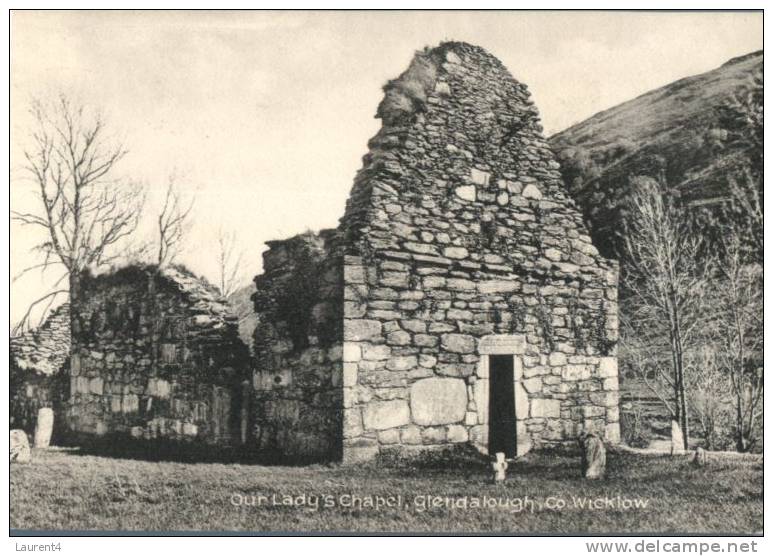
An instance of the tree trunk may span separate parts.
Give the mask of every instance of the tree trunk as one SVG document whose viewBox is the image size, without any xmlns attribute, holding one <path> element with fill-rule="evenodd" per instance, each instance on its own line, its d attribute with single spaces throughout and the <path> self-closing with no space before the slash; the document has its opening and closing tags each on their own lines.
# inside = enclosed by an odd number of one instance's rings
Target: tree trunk
<svg viewBox="0 0 773 556">
<path fill-rule="evenodd" d="M 743 395 L 741 391 L 741 386 L 737 387 L 736 400 L 736 450 L 739 452 L 745 452 L 746 448 L 743 413 L 742 409 L 743 399 Z"/>
<path fill-rule="evenodd" d="M 80 278 L 80 273 L 76 271 L 69 273 L 69 293 L 70 315 L 70 323 L 71 337 L 73 337 L 75 333 L 79 333 L 78 311 L 77 309 L 80 298 L 81 283 Z M 71 340 L 70 345 L 70 353 L 71 359 L 74 352 L 75 346 Z"/>
<path fill-rule="evenodd" d="M 679 423 L 682 429 L 684 450 L 688 450 L 689 424 L 689 418 L 687 410 L 685 381 L 684 380 L 684 368 L 682 338 L 677 301 L 672 294 L 671 305 L 671 313 L 673 358 L 675 365 L 677 400 Z"/>
</svg>

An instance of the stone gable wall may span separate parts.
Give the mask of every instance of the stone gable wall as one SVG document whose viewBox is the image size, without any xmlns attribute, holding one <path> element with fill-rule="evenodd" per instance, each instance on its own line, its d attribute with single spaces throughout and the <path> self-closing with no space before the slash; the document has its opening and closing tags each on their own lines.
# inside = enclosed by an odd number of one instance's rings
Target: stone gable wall
<svg viewBox="0 0 773 556">
<path fill-rule="evenodd" d="M 370 142 L 338 229 L 270 243 L 264 258 L 264 274 L 256 278 L 256 436 L 261 449 L 289 454 L 339 454 L 344 461 L 366 460 L 386 449 L 408 450 L 468 442 L 488 451 L 490 355 L 512 355 L 518 454 L 539 446 L 573 443 L 580 432 L 594 430 L 613 442 L 619 441 L 617 362 L 617 264 L 600 256 L 573 201 L 567 195 L 553 154 L 542 136 L 537 112 L 525 86 L 515 81 L 500 62 L 480 48 L 459 42 L 418 53 L 405 73 L 387 84 L 377 115 L 384 126 Z M 312 252 L 314 275 L 322 278 L 311 287 L 297 289 L 306 267 L 298 253 Z M 304 292 L 301 311 L 279 300 L 289 292 Z M 308 328 L 291 325 L 306 315 Z"/>
<path fill-rule="evenodd" d="M 171 268 L 157 272 L 154 267 L 130 267 L 105 276 L 83 278 L 81 299 L 73 305 L 70 398 L 67 411 L 68 428 L 77 435 L 124 434 L 146 439 L 194 440 L 222 445 L 240 443 L 242 397 L 249 364 L 248 350 L 238 337 L 236 321 L 213 287 L 183 269 Z"/>
<path fill-rule="evenodd" d="M 573 440 L 580 430 L 595 429 L 614 442 L 619 438 L 616 358 L 617 326 L 617 265 L 599 255 L 573 202 L 566 195 L 556 160 L 542 136 L 536 110 L 524 85 L 515 82 L 501 63 L 481 49 L 457 42 L 418 54 L 407 71 L 388 85 L 379 113 L 384 126 L 373 139 L 355 183 L 341 226 L 346 238 L 344 340 L 344 457 L 351 460 L 371 456 L 386 446 L 426 446 L 469 441 L 484 448 L 487 444 L 487 358 L 480 346 L 487 336 L 514 336 L 515 384 L 519 450 Z"/>
</svg>

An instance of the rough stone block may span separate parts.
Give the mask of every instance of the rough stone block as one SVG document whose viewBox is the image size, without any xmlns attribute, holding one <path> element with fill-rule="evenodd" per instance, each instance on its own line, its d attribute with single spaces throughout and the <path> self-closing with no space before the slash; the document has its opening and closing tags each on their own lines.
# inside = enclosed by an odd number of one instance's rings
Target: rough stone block
<svg viewBox="0 0 773 556">
<path fill-rule="evenodd" d="M 451 94 L 450 88 L 448 83 L 439 81 L 435 85 L 435 92 L 439 95 L 447 96 Z"/>
<path fill-rule="evenodd" d="M 618 377 L 613 377 L 603 379 L 603 389 L 609 391 L 617 391 L 619 388 Z"/>
<path fill-rule="evenodd" d="M 619 444 L 621 439 L 620 434 L 620 426 L 619 422 L 614 422 L 612 423 L 608 423 L 605 428 L 605 439 L 612 444 Z"/>
<path fill-rule="evenodd" d="M 386 401 L 374 402 L 368 403 L 363 409 L 363 422 L 365 430 L 382 430 L 401 426 L 410 423 L 410 412 L 408 404 L 406 400 L 395 399 Z"/>
<path fill-rule="evenodd" d="M 530 416 L 533 418 L 559 418 L 560 416 L 561 401 L 552 399 L 540 398 L 533 398 L 530 402 Z"/>
<path fill-rule="evenodd" d="M 567 365 L 562 370 L 562 378 L 567 381 L 575 381 L 586 380 L 591 377 L 591 368 L 587 365 Z"/>
<path fill-rule="evenodd" d="M 122 413 L 133 413 L 139 411 L 139 397 L 135 394 L 124 394 L 122 401 Z"/>
<path fill-rule="evenodd" d="M 400 441 L 400 429 L 387 429 L 389 430 L 379 431 L 378 434 L 378 439 L 379 443 L 385 445 L 398 444 Z"/>
<path fill-rule="evenodd" d="M 357 265 L 344 265 L 344 277 L 345 283 L 350 284 L 362 284 L 366 283 L 366 276 L 365 267 Z"/>
<path fill-rule="evenodd" d="M 447 281 L 447 285 L 448 289 L 459 291 L 476 291 L 476 283 L 471 280 L 456 278 L 449 278 Z"/>
<path fill-rule="evenodd" d="M 387 361 L 386 368 L 392 371 L 406 371 L 414 368 L 418 365 L 418 361 L 416 356 L 393 356 Z"/>
<path fill-rule="evenodd" d="M 441 336 L 441 345 L 444 350 L 455 353 L 473 353 L 475 350 L 475 338 L 469 335 L 448 333 Z"/>
<path fill-rule="evenodd" d="M 447 424 L 459 422 L 465 418 L 467 407 L 467 389 L 463 380 L 452 378 L 427 378 L 415 382 L 410 388 L 410 405 L 413 422 L 422 426 Z"/>
<path fill-rule="evenodd" d="M 362 347 L 362 358 L 366 360 L 371 360 L 375 361 L 388 359 L 391 354 L 391 348 L 386 345 L 378 345 L 364 344 Z"/>
<path fill-rule="evenodd" d="M 470 178 L 472 182 L 478 185 L 487 186 L 489 182 L 490 178 L 490 173 L 480 170 L 476 168 L 471 168 L 470 174 Z"/>
<path fill-rule="evenodd" d="M 522 381 L 522 385 L 527 392 L 532 394 L 539 393 L 542 389 L 542 377 L 533 377 Z"/>
<path fill-rule="evenodd" d="M 363 432 L 363 424 L 360 408 L 351 408 L 344 411 L 343 428 L 343 434 L 344 438 L 352 438 L 360 436 Z"/>
<path fill-rule="evenodd" d="M 467 442 L 469 438 L 467 428 L 461 425 L 451 425 L 447 427 L 446 436 L 447 441 L 452 443 L 456 443 Z"/>
<path fill-rule="evenodd" d="M 482 424 L 469 428 L 469 435 L 470 441 L 474 444 L 483 448 L 487 448 L 488 444 L 488 426 Z"/>
<path fill-rule="evenodd" d="M 89 392 L 93 394 L 102 395 L 104 390 L 104 385 L 102 377 L 92 378 L 89 382 Z"/>
<path fill-rule="evenodd" d="M 559 352 L 552 352 L 549 357 L 549 365 L 552 367 L 557 367 L 562 366 L 567 364 L 567 358 L 566 354 Z"/>
<path fill-rule="evenodd" d="M 618 372 L 617 357 L 602 357 L 599 366 L 599 376 L 603 378 L 618 377 Z"/>
<path fill-rule="evenodd" d="M 32 454 L 27 435 L 22 429 L 15 429 L 10 431 L 9 441 L 10 445 L 10 463 L 30 463 L 32 459 Z"/>
<path fill-rule="evenodd" d="M 387 287 L 402 288 L 408 288 L 410 283 L 410 275 L 406 272 L 384 272 L 380 279 L 380 284 Z"/>
<path fill-rule="evenodd" d="M 453 64 L 460 65 L 462 64 L 462 60 L 457 54 L 450 50 L 446 52 L 445 58 L 448 63 Z"/>
<path fill-rule="evenodd" d="M 511 355 L 509 354 L 519 355 L 524 354 L 526 350 L 526 339 L 524 335 L 514 334 L 502 334 L 498 335 L 493 335 L 482 337 L 477 351 L 481 354 L 496 355 Z"/>
<path fill-rule="evenodd" d="M 425 354 L 420 354 L 418 359 L 419 365 L 425 368 L 429 369 L 434 368 L 437 363 L 437 358 L 431 355 Z"/>
<path fill-rule="evenodd" d="M 427 330 L 427 325 L 425 321 L 417 319 L 407 319 L 400 322 L 402 328 L 410 332 L 417 333 L 425 333 Z"/>
<path fill-rule="evenodd" d="M 487 280 L 478 282 L 478 290 L 483 294 L 512 293 L 518 291 L 520 288 L 520 283 L 513 280 Z"/>
<path fill-rule="evenodd" d="M 356 385 L 358 381 L 358 367 L 357 363 L 351 362 L 343 363 L 343 386 L 346 388 L 351 387 Z"/>
<path fill-rule="evenodd" d="M 396 331 L 392 332 L 387 335 L 387 344 L 394 346 L 403 346 L 410 345 L 411 341 L 411 337 L 409 333 L 401 330 Z"/>
<path fill-rule="evenodd" d="M 357 362 L 361 359 L 362 355 L 362 351 L 360 345 L 353 343 L 349 342 L 345 342 L 343 348 L 343 362 Z"/>
<path fill-rule="evenodd" d="M 376 320 L 356 319 L 344 319 L 344 340 L 349 341 L 367 341 L 379 337 L 382 331 L 382 323 Z"/>
<path fill-rule="evenodd" d="M 476 200 L 476 188 L 473 184 L 468 186 L 460 186 L 455 189 L 456 196 L 463 200 L 472 202 Z"/>
<path fill-rule="evenodd" d="M 402 444 L 416 445 L 421 443 L 421 428 L 416 426 L 410 425 L 401 430 L 400 436 Z"/>
<path fill-rule="evenodd" d="M 443 256 L 453 259 L 464 259 L 468 257 L 469 253 L 467 249 L 463 247 L 450 246 L 443 248 Z"/>
<path fill-rule="evenodd" d="M 488 422 L 489 383 L 488 379 L 478 379 L 473 386 L 472 390 L 473 390 L 474 401 L 476 406 L 478 423 L 482 424 Z"/>
<path fill-rule="evenodd" d="M 148 395 L 162 399 L 165 399 L 169 397 L 171 391 L 171 387 L 168 381 L 162 379 L 152 378 L 148 380 L 147 391 Z"/>
<path fill-rule="evenodd" d="M 543 196 L 540 190 L 533 184 L 529 184 L 523 189 L 522 194 L 523 197 L 529 199 L 540 200 Z"/>
<path fill-rule="evenodd" d="M 414 345 L 421 347 L 433 347 L 437 346 L 438 342 L 438 338 L 436 336 L 425 334 L 416 334 L 414 337 Z"/>
<path fill-rule="evenodd" d="M 516 420 L 523 420 L 529 417 L 531 401 L 523 385 L 517 382 L 514 386 L 515 406 Z"/>
</svg>

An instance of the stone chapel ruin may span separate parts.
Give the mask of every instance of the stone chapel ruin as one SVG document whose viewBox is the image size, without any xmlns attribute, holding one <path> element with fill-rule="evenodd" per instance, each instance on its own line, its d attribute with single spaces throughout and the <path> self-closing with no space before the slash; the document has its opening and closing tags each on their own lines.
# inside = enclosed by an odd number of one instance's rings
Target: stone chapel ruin
<svg viewBox="0 0 773 556">
<path fill-rule="evenodd" d="M 510 458 L 534 447 L 573 443 L 581 432 L 593 432 L 611 442 L 619 442 L 617 358 L 617 264 L 600 256 L 573 201 L 567 195 L 555 157 L 542 136 L 537 111 L 525 86 L 514 80 L 502 63 L 481 48 L 451 41 L 417 54 L 403 75 L 388 83 L 376 115 L 384 125 L 370 143 L 338 228 L 269 243 L 253 299 L 259 320 L 255 332 L 251 441 L 260 449 L 292 457 L 356 461 L 375 457 L 382 449 L 413 449 L 469 442 L 487 453 L 503 452 Z"/>
<path fill-rule="evenodd" d="M 370 143 L 338 227 L 269 243 L 252 300 L 257 318 L 251 350 L 238 336 L 238 319 L 213 286 L 180 267 L 131 266 L 99 276 L 84 275 L 78 300 L 56 313 L 52 325 L 12 342 L 13 395 L 19 426 L 31 429 L 30 417 L 40 407 L 54 406 L 57 423 L 75 437 L 121 436 L 239 447 L 271 459 L 362 461 L 387 450 L 411 450 L 466 444 L 511 458 L 542 446 L 576 445 L 578 435 L 589 433 L 613 443 L 619 441 L 617 350 L 617 263 L 602 257 L 593 245 L 579 210 L 568 196 L 555 158 L 543 137 L 537 111 L 525 86 L 514 80 L 502 63 L 481 48 L 451 41 L 417 54 L 406 71 L 388 84 L 376 114 L 383 126 Z M 41 339 L 68 347 L 40 350 Z"/>
<path fill-rule="evenodd" d="M 64 417 L 71 435 L 90 438 L 113 434 L 129 436 L 139 439 L 196 440 L 207 444 L 238 445 L 246 434 L 246 421 L 241 410 L 249 369 L 249 352 L 238 336 L 236 321 L 214 287 L 180 267 L 129 266 L 111 273 L 82 279 L 81 300 L 72 305 L 72 319 L 69 399 Z"/>
</svg>

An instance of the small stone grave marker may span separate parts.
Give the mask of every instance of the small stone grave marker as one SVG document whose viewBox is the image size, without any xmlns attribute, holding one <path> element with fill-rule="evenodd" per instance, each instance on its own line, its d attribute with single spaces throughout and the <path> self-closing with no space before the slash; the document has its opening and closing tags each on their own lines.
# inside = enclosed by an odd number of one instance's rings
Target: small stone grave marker
<svg viewBox="0 0 773 556">
<path fill-rule="evenodd" d="M 27 434 L 22 430 L 18 429 L 10 430 L 10 463 L 27 463 L 31 462 L 31 451 Z"/>
<path fill-rule="evenodd" d="M 606 452 L 603 442 L 596 434 L 590 433 L 586 433 L 580 437 L 580 442 L 582 453 L 582 472 L 584 477 L 588 479 L 597 479 L 604 478 L 606 462 Z"/>
<path fill-rule="evenodd" d="M 506 471 L 508 467 L 508 464 L 505 459 L 505 454 L 502 452 L 496 452 L 496 460 L 492 462 L 492 466 L 494 473 L 494 483 L 500 483 L 505 481 L 506 475 Z"/>
</svg>

